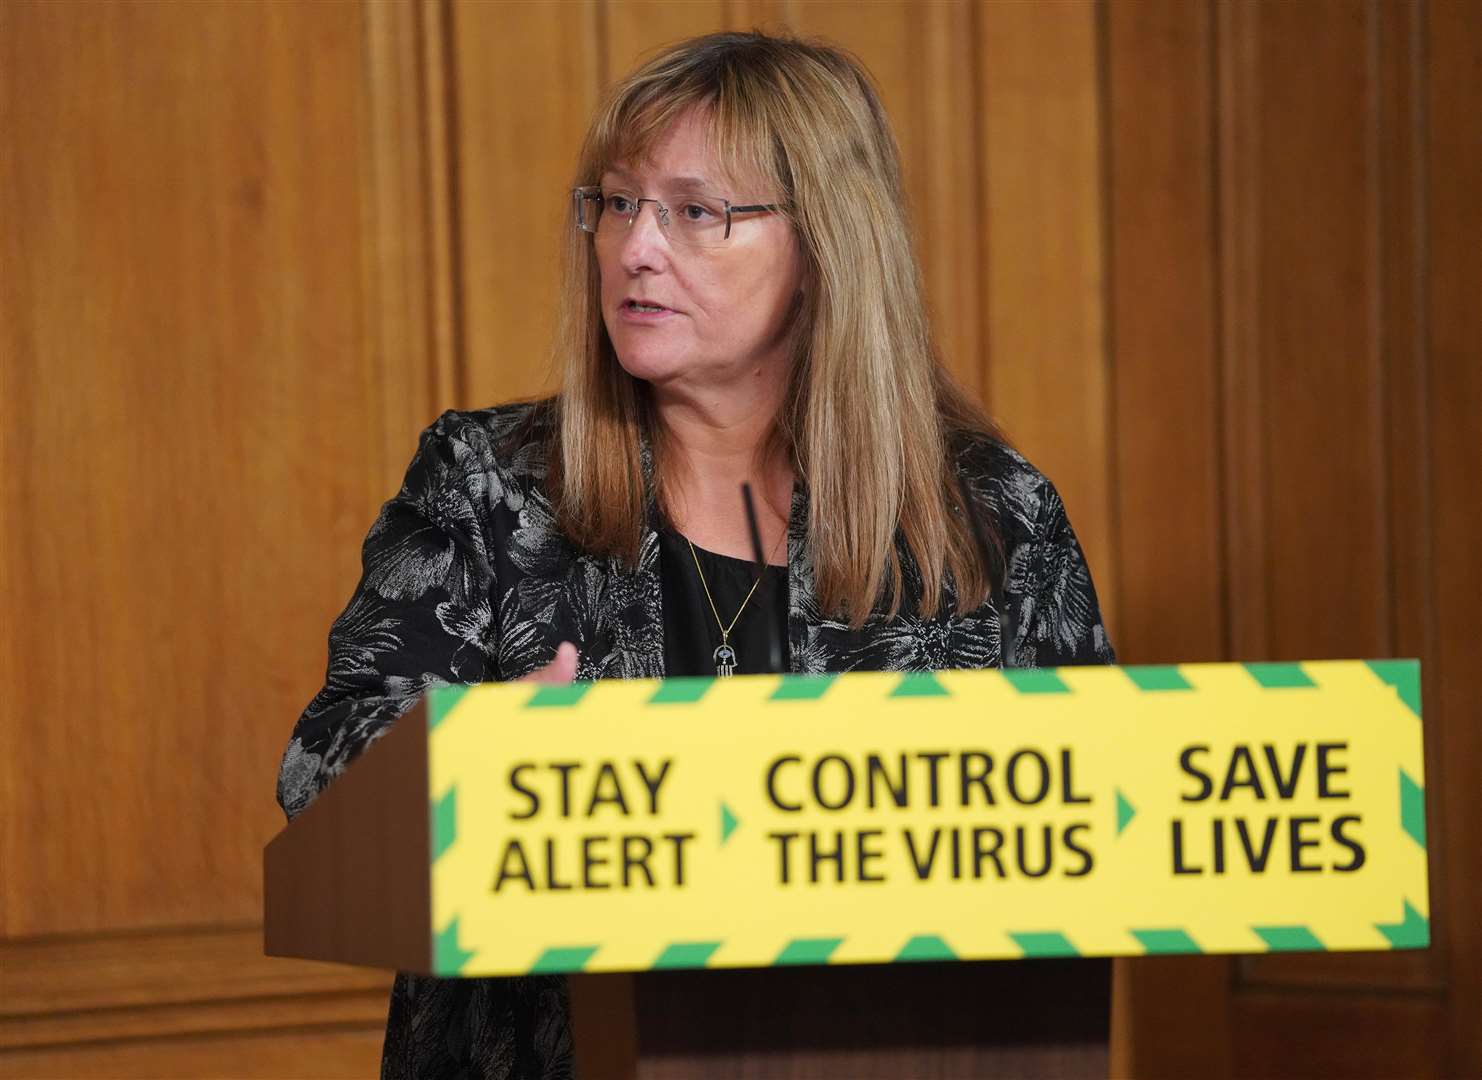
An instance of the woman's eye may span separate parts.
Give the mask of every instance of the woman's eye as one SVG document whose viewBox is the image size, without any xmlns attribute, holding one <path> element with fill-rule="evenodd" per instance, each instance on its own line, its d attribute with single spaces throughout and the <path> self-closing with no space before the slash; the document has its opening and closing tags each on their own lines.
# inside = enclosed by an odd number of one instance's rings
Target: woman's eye
<svg viewBox="0 0 1482 1080">
<path fill-rule="evenodd" d="M 706 206 L 699 204 L 691 203 L 682 207 L 681 212 L 684 217 L 689 220 L 698 222 L 714 216 L 713 212 Z"/>
<path fill-rule="evenodd" d="M 625 215 L 631 212 L 631 203 L 629 199 L 622 195 L 615 194 L 605 196 L 605 200 L 610 209 L 619 214 Z"/>
</svg>

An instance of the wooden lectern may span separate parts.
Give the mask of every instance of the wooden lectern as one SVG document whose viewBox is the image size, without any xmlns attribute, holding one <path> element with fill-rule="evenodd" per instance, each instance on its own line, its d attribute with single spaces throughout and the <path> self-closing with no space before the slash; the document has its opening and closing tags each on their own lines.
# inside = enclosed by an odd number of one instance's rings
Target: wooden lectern
<svg viewBox="0 0 1482 1080">
<path fill-rule="evenodd" d="M 637 1025 L 636 1066 L 629 1074 L 657 1080 L 703 1077 L 724 1080 L 835 1078 L 894 1080 L 910 1077 L 963 1078 L 1014 1077 L 1027 1079 L 1108 1076 L 1111 961 L 1104 959 L 1024 960 L 665 972 L 573 976 L 574 1022 L 578 1035 L 595 1020 L 580 1010 L 583 1003 L 603 998 L 582 988 L 582 980 L 633 979 Z"/>
<path fill-rule="evenodd" d="M 1082 1077 L 1108 1074 L 1111 956 L 1426 948 L 1430 936 L 1418 663 L 1382 660 L 609 681 L 554 687 L 491 686 L 434 690 L 267 847 L 265 924 L 268 953 L 446 975 L 570 974 L 578 1067 L 583 1077 Z"/>
<path fill-rule="evenodd" d="M 1108 1069 L 1111 969 L 1107 959 L 1040 959 L 1016 961 L 938 962 L 571 974 L 573 1022 L 579 1080 L 693 1078 L 869 1080 L 873 1078 L 1105 1077 Z M 267 954 L 421 972 L 435 970 L 431 926 L 428 734 L 424 707 L 401 720 L 265 848 L 265 945 Z"/>
</svg>

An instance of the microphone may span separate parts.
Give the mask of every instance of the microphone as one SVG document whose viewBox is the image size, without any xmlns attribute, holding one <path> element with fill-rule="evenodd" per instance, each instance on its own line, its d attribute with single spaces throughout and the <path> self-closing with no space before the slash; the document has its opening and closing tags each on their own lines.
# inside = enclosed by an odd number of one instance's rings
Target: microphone
<svg viewBox="0 0 1482 1080">
<path fill-rule="evenodd" d="M 771 585 L 767 575 L 766 555 L 763 548 L 750 483 L 742 482 L 741 489 L 758 578 L 761 582 L 761 591 L 768 595 L 762 597 L 763 609 L 769 612 L 767 620 L 768 654 L 768 672 L 781 673 L 781 645 L 777 627 Z"/>
</svg>

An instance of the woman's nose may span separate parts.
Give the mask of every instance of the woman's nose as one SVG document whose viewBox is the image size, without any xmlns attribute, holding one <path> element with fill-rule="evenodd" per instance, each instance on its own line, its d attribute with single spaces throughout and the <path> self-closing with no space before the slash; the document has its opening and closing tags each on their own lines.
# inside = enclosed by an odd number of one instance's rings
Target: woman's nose
<svg viewBox="0 0 1482 1080">
<path fill-rule="evenodd" d="M 636 218 L 626 228 L 621 241 L 621 258 L 624 268 L 632 272 L 646 268 L 653 268 L 667 258 L 669 251 L 669 241 L 665 231 L 661 226 L 662 211 L 657 203 L 646 201 L 640 205 Z"/>
</svg>

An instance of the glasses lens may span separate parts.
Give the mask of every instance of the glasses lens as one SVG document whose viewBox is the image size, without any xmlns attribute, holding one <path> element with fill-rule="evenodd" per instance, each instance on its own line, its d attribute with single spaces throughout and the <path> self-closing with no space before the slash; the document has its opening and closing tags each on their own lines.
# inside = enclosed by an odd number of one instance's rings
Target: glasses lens
<svg viewBox="0 0 1482 1080">
<path fill-rule="evenodd" d="M 600 193 L 578 190 L 576 194 L 576 201 L 577 225 L 580 230 L 596 233 L 602 216 L 603 200 Z"/>
<path fill-rule="evenodd" d="M 726 242 L 726 209 L 723 201 L 701 196 L 686 196 L 674 203 L 669 212 L 668 221 L 670 234 L 676 241 L 693 246 L 715 246 Z"/>
<path fill-rule="evenodd" d="M 592 199 L 592 207 L 587 216 L 589 230 L 610 239 L 626 232 L 640 206 L 637 197 L 624 192 L 609 192 L 605 194 L 598 192 Z"/>
</svg>

